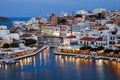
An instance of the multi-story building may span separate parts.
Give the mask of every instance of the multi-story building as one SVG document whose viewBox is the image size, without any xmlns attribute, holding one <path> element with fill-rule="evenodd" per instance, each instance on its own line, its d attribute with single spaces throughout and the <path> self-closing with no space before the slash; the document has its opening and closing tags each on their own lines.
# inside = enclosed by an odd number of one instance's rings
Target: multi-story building
<svg viewBox="0 0 120 80">
<path fill-rule="evenodd" d="M 82 37 L 78 42 L 78 44 L 83 45 L 81 46 L 85 45 L 89 46 L 94 47 L 102 46 L 102 37 Z"/>
<path fill-rule="evenodd" d="M 43 35 L 49 36 L 53 36 L 53 31 L 55 27 L 56 26 L 44 26 L 42 32 Z"/>
<path fill-rule="evenodd" d="M 66 25 L 60 25 L 60 36 L 67 37 L 65 36 L 70 36 L 71 34 L 71 27 Z"/>
<path fill-rule="evenodd" d="M 56 14 L 51 14 L 50 19 L 50 23 L 53 25 L 57 25 L 58 23 L 58 19 Z"/>
<path fill-rule="evenodd" d="M 82 23 L 79 23 L 72 25 L 72 35 L 78 36 L 82 36 L 83 32 L 83 31 L 88 25 L 86 23 L 80 22 Z"/>
</svg>

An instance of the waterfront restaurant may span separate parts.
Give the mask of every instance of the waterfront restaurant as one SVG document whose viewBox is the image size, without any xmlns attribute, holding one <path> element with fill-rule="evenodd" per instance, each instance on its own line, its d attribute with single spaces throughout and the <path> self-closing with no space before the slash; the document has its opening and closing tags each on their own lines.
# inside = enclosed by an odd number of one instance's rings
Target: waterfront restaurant
<svg viewBox="0 0 120 80">
<path fill-rule="evenodd" d="M 64 46 L 59 46 L 57 49 L 58 53 L 59 52 L 72 53 L 80 53 L 80 47 L 82 46 L 76 45 L 66 45 Z"/>
</svg>

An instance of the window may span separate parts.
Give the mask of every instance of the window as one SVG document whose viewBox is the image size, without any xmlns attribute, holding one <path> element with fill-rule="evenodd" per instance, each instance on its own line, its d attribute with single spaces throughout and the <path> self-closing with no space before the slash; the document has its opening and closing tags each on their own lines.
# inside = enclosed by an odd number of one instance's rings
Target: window
<svg viewBox="0 0 120 80">
<path fill-rule="evenodd" d="M 84 46 L 86 43 L 87 42 L 84 42 Z"/>
<path fill-rule="evenodd" d="M 112 40 L 112 37 L 110 37 L 110 40 Z"/>
<path fill-rule="evenodd" d="M 113 37 L 113 41 L 115 38 L 116 37 Z"/>
<path fill-rule="evenodd" d="M 109 44 L 115 44 L 115 42 L 110 41 Z"/>
<path fill-rule="evenodd" d="M 91 42 L 91 44 L 94 44 L 94 42 Z"/>
<path fill-rule="evenodd" d="M 115 44 L 115 42 L 112 43 Z"/>
<path fill-rule="evenodd" d="M 90 42 L 86 42 L 88 46 L 89 43 Z"/>
<path fill-rule="evenodd" d="M 92 35 L 95 36 L 95 34 Z"/>
<path fill-rule="evenodd" d="M 82 44 L 82 41 L 80 41 L 80 44 Z"/>
</svg>

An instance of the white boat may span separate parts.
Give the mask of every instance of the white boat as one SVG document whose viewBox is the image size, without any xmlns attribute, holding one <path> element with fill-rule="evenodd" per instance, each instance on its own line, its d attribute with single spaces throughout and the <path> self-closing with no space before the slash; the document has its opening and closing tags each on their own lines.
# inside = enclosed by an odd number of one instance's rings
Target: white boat
<svg viewBox="0 0 120 80">
<path fill-rule="evenodd" d="M 85 60 L 86 59 L 90 57 L 87 55 L 84 56 Z"/>
<path fill-rule="evenodd" d="M 95 56 L 94 58 L 95 60 L 99 60 L 101 58 L 99 56 Z"/>
<path fill-rule="evenodd" d="M 116 61 L 119 62 L 120 62 L 120 58 L 116 58 Z"/>
<path fill-rule="evenodd" d="M 113 58 L 109 58 L 109 61 L 113 61 L 115 59 Z"/>
<path fill-rule="evenodd" d="M 5 63 L 8 64 L 13 64 L 20 61 L 16 60 L 6 60 Z"/>
</svg>

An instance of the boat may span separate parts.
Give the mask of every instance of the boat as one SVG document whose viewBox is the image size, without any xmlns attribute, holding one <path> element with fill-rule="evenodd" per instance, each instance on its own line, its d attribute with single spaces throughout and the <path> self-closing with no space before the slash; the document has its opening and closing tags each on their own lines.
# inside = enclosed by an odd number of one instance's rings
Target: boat
<svg viewBox="0 0 120 80">
<path fill-rule="evenodd" d="M 79 55 L 74 56 L 77 58 L 78 58 L 81 56 Z"/>
<path fill-rule="evenodd" d="M 109 61 L 114 61 L 114 58 L 109 58 Z"/>
<path fill-rule="evenodd" d="M 5 60 L 4 63 L 7 64 L 15 64 L 15 63 L 20 61 L 17 60 Z"/>
<path fill-rule="evenodd" d="M 116 61 L 119 62 L 120 62 L 120 58 L 116 58 Z"/>
<path fill-rule="evenodd" d="M 99 56 L 95 56 L 94 58 L 95 60 L 99 60 L 101 58 Z"/>
<path fill-rule="evenodd" d="M 87 55 L 85 55 L 84 58 L 87 59 L 90 57 Z"/>
</svg>

